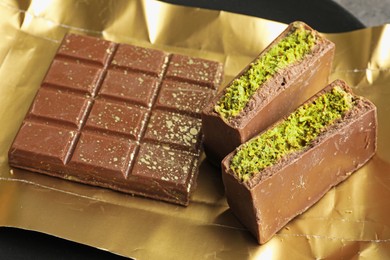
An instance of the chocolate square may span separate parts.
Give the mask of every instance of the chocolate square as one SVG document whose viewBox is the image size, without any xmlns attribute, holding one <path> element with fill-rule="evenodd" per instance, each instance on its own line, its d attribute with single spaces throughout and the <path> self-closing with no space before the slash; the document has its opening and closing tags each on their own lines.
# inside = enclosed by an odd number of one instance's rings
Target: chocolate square
<svg viewBox="0 0 390 260">
<path fill-rule="evenodd" d="M 200 106 L 209 100 L 216 90 L 222 78 L 222 65 L 217 62 L 171 54 L 157 50 L 116 43 L 90 37 L 77 35 L 67 35 L 62 43 L 35 99 L 9 152 L 9 165 L 71 180 L 188 206 L 190 196 L 196 185 L 197 172 L 201 151 L 201 121 L 199 117 Z M 167 79 L 167 74 L 176 73 L 177 68 L 181 70 L 176 78 Z M 175 104 L 172 100 L 176 95 L 180 100 Z M 201 74 L 192 72 L 197 68 L 202 70 Z M 211 78 L 200 78 L 207 72 Z"/>
<path fill-rule="evenodd" d="M 213 90 L 202 86 L 190 83 L 171 80 L 166 80 L 162 82 L 161 89 L 158 98 L 156 102 L 156 107 L 160 109 L 168 110 L 173 111 L 177 110 L 183 113 L 185 113 L 193 116 L 200 117 L 202 109 L 208 103 L 211 96 L 212 96 Z"/>
</svg>

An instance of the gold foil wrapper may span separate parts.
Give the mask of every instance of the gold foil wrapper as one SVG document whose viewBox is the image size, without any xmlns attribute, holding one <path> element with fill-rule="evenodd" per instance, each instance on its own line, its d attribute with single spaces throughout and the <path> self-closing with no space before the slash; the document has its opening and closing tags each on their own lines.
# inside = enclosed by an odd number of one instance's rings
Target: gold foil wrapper
<svg viewBox="0 0 390 260">
<path fill-rule="evenodd" d="M 205 259 L 209 258 L 230 259 L 260 258 L 269 259 L 382 259 L 390 255 L 390 136 L 390 124 L 388 119 L 390 94 L 390 25 L 345 33 L 325 35 L 337 45 L 332 80 L 338 78 L 346 80 L 353 88 L 356 94 L 365 96 L 375 103 L 378 109 L 379 126 L 378 151 L 372 160 L 343 183 L 332 189 L 313 207 L 290 222 L 267 243 L 260 246 L 245 228 L 237 220 L 227 206 L 219 170 L 204 160 L 201 165 L 197 191 L 193 194 L 191 204 L 187 208 L 166 203 L 132 196 L 105 189 L 88 186 L 25 171 L 9 169 L 7 158 L 7 152 L 59 45 L 65 33 L 70 32 L 101 37 L 112 41 L 134 44 L 223 62 L 225 66 L 225 84 L 277 36 L 287 25 L 252 17 L 224 12 L 181 7 L 151 0 L 29 1 L 0 0 L 0 29 L 2 37 L 0 44 L 0 170 L 0 225 L 35 230 L 109 251 L 126 256 L 143 259 Z"/>
</svg>

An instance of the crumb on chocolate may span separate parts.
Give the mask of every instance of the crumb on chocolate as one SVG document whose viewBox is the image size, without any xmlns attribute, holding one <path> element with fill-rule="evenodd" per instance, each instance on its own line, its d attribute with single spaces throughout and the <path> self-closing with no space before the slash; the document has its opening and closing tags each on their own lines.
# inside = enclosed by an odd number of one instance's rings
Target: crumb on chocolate
<svg viewBox="0 0 390 260">
<path fill-rule="evenodd" d="M 257 174 L 265 168 L 273 165 L 284 156 L 302 149 L 308 145 L 323 131 L 337 120 L 343 117 L 343 115 L 353 107 L 354 103 L 353 97 L 339 86 L 335 86 L 332 90 L 316 98 L 313 102 L 305 104 L 300 107 L 283 121 L 281 121 L 271 128 L 243 145 L 239 149 L 233 157 L 230 164 L 230 168 L 237 177 L 242 181 L 247 181 L 253 176 Z"/>
<path fill-rule="evenodd" d="M 214 109 L 223 119 L 228 120 L 238 115 L 245 107 L 253 95 L 262 84 L 270 78 L 278 71 L 302 59 L 306 54 L 310 52 L 317 42 L 317 37 L 313 31 L 305 29 L 302 24 L 297 23 L 294 30 L 251 64 L 249 68 L 244 74 L 237 78 L 226 88 L 225 93 L 217 103 L 214 108 Z"/>
</svg>

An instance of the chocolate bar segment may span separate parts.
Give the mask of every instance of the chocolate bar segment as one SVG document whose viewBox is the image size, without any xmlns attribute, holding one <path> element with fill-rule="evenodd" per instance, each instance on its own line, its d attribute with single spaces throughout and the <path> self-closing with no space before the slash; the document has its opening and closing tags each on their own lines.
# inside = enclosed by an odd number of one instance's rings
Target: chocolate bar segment
<svg viewBox="0 0 390 260">
<path fill-rule="evenodd" d="M 176 113 L 169 112 L 163 111 L 153 111 L 146 131 L 144 139 L 156 143 L 168 143 L 176 147 L 194 152 L 198 150 L 200 145 L 201 137 L 201 123 L 200 119 L 191 117 L 186 115 L 180 115 Z"/>
<path fill-rule="evenodd" d="M 377 124 L 376 107 L 367 99 L 353 95 L 350 89 L 343 81 L 337 80 L 328 86 L 307 102 L 296 111 L 306 110 L 308 104 L 317 104 L 320 97 L 336 88 L 340 88 L 347 93 L 346 99 L 352 98 L 352 107 L 340 113 L 341 117 L 333 120 L 313 137 L 307 137 L 315 132 L 316 124 L 312 125 L 308 131 L 303 132 L 302 138 L 312 138 L 310 142 L 298 142 L 299 150 L 292 147 L 298 143 L 290 139 L 292 135 L 283 133 L 276 139 L 268 139 L 271 154 L 274 141 L 279 147 L 278 154 L 283 146 L 286 151 L 292 150 L 265 166 L 252 170 L 252 162 L 259 162 L 268 157 L 268 149 L 253 149 L 246 158 L 240 158 L 242 165 L 235 165 L 238 154 L 244 149 L 250 147 L 252 142 L 258 143 L 259 138 L 272 134 L 291 117 L 286 117 L 279 121 L 259 135 L 243 144 L 225 158 L 222 163 L 224 183 L 229 206 L 242 223 L 248 228 L 261 244 L 266 242 L 287 223 L 296 216 L 304 212 L 321 198 L 329 189 L 343 181 L 355 171 L 364 165 L 376 152 L 376 131 Z M 338 108 L 346 107 L 342 102 L 343 98 L 338 101 L 324 97 L 324 104 Z M 294 127 L 292 123 L 288 123 L 285 131 L 300 130 Z M 298 116 L 299 123 L 312 119 L 305 116 Z M 235 170 L 244 165 L 240 171 Z M 286 139 L 281 139 L 284 134 Z M 301 126 L 305 127 L 305 123 Z"/>
<path fill-rule="evenodd" d="M 69 124 L 77 128 L 81 127 L 81 124 L 86 112 L 91 105 L 91 101 L 89 99 L 79 95 L 75 95 L 58 89 L 47 88 L 43 87 L 38 91 L 35 101 L 30 110 L 29 116 L 36 119 L 53 121 L 59 121 L 65 124 Z"/>
<path fill-rule="evenodd" d="M 76 61 L 60 60 L 54 60 L 51 66 L 53 68 L 47 72 L 43 85 L 55 85 L 58 87 L 62 87 L 66 89 L 83 92 L 92 95 L 94 95 L 97 90 L 96 87 L 100 80 L 103 75 L 103 69 L 98 67 Z"/>
<path fill-rule="evenodd" d="M 96 174 L 100 178 L 108 180 L 113 179 L 122 179 L 127 177 L 128 169 L 131 165 L 131 159 L 134 155 L 136 147 L 136 143 L 126 139 L 114 138 L 111 136 L 98 135 L 84 131 L 80 136 L 68 165 L 74 171 L 88 172 L 88 174 Z M 69 171 L 68 175 L 73 173 Z M 67 171 L 64 166 L 64 171 Z"/>
<path fill-rule="evenodd" d="M 158 78 L 142 73 L 135 73 L 127 70 L 119 71 L 109 69 L 104 80 L 99 94 L 103 97 L 120 100 L 126 101 L 137 104 L 147 107 L 151 105 L 159 84 Z"/>
<path fill-rule="evenodd" d="M 221 69 L 219 65 L 215 63 L 205 63 L 200 59 L 195 59 L 191 57 L 182 55 L 174 54 L 172 57 L 167 69 L 166 77 L 186 82 L 191 82 L 196 84 L 205 85 L 213 89 L 215 85 L 219 85 L 219 80 L 214 76 L 220 74 Z"/>
<path fill-rule="evenodd" d="M 197 58 L 193 58 L 140 47 L 114 43 L 104 40 L 86 36 L 69 34 L 64 39 L 60 47 L 9 151 L 9 165 L 66 179 L 103 187 L 183 205 L 188 205 L 191 194 L 195 187 L 202 145 L 201 120 L 199 114 L 199 107 L 192 106 L 183 99 L 190 97 L 198 105 L 206 103 L 213 95 L 222 79 L 222 67 L 220 63 Z M 207 78 L 198 77 L 193 71 L 203 68 L 201 74 L 208 74 Z M 172 98 L 179 97 L 180 102 L 174 103 Z M 168 70 L 177 73 L 174 77 Z M 168 69 L 174 65 L 175 70 Z"/>
<path fill-rule="evenodd" d="M 156 76 L 160 75 L 165 69 L 166 62 L 168 58 L 168 54 L 157 50 L 143 48 L 141 47 L 129 45 L 119 45 L 117 50 L 112 60 L 111 67 L 118 67 L 127 70 L 137 71 L 147 73 Z"/>
<path fill-rule="evenodd" d="M 196 186 L 196 178 L 197 174 L 196 169 L 198 158 L 189 153 L 184 152 L 166 145 L 144 143 L 141 146 L 134 166 L 133 173 L 129 179 L 139 184 L 135 186 L 140 194 L 147 193 L 151 194 L 150 196 L 154 198 L 164 197 L 168 197 L 167 200 L 176 200 L 185 201 L 187 196 L 183 190 L 193 190 Z"/>
<path fill-rule="evenodd" d="M 95 130 L 104 133 L 115 135 L 123 135 L 137 141 L 141 136 L 148 110 L 140 106 L 123 104 L 113 102 L 109 102 L 101 100 L 96 100 L 93 106 L 86 123 L 84 129 Z"/>
<path fill-rule="evenodd" d="M 210 100 L 211 99 L 213 90 L 212 89 L 202 88 L 201 86 L 193 84 L 186 82 L 180 82 L 172 80 L 164 80 L 162 84 L 159 96 L 156 102 L 156 107 L 163 110 L 173 111 L 178 110 L 184 113 L 201 118 L 202 107 L 205 107 Z"/>
<path fill-rule="evenodd" d="M 283 32 L 227 85 L 208 105 L 202 113 L 202 119 L 205 151 L 208 158 L 218 166 L 223 158 L 237 147 L 285 115 L 291 112 L 305 101 L 323 88 L 328 82 L 328 78 L 331 71 L 335 47 L 333 43 L 324 38 L 317 32 L 304 23 L 296 22 L 289 25 L 287 29 Z M 286 46 L 295 46 L 288 41 L 294 42 L 300 40 L 300 45 L 290 49 Z M 294 35 L 298 32 L 294 40 L 287 40 L 290 35 Z M 279 42 L 286 41 L 279 49 Z M 274 64 L 279 64 L 273 69 Z M 267 64 L 268 59 L 272 61 Z"/>
<path fill-rule="evenodd" d="M 53 168 L 60 169 L 62 164 L 65 164 L 69 157 L 69 150 L 74 145 L 77 133 L 76 131 L 53 125 L 49 125 L 31 121 L 27 121 L 22 124 L 18 134 L 18 139 L 24 141 L 15 141 L 10 151 L 19 155 L 14 160 L 20 160 L 20 163 L 24 164 L 26 168 L 32 169 L 37 168 L 45 170 L 49 170 Z"/>
<path fill-rule="evenodd" d="M 62 56 L 65 58 L 70 57 L 76 61 L 83 60 L 86 62 L 90 62 L 97 63 L 101 65 L 106 64 L 108 60 L 115 48 L 116 44 L 108 41 L 96 38 L 88 37 L 81 37 L 76 34 L 68 34 L 62 43 L 57 52 L 57 56 Z"/>
</svg>

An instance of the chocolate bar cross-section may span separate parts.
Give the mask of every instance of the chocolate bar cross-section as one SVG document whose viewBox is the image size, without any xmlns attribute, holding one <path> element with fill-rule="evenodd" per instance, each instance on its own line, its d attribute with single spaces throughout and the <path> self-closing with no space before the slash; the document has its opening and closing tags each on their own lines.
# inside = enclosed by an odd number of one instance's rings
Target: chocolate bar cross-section
<svg viewBox="0 0 390 260">
<path fill-rule="evenodd" d="M 222 80 L 222 63 L 125 44 L 120 44 L 97 38 L 73 34 L 67 34 L 64 39 L 52 63 L 29 111 L 9 151 L 9 165 L 16 167 L 84 183 L 188 206 L 190 195 L 196 186 L 197 170 L 200 158 L 202 137 L 200 113 L 202 108 L 212 97 Z"/>
</svg>

